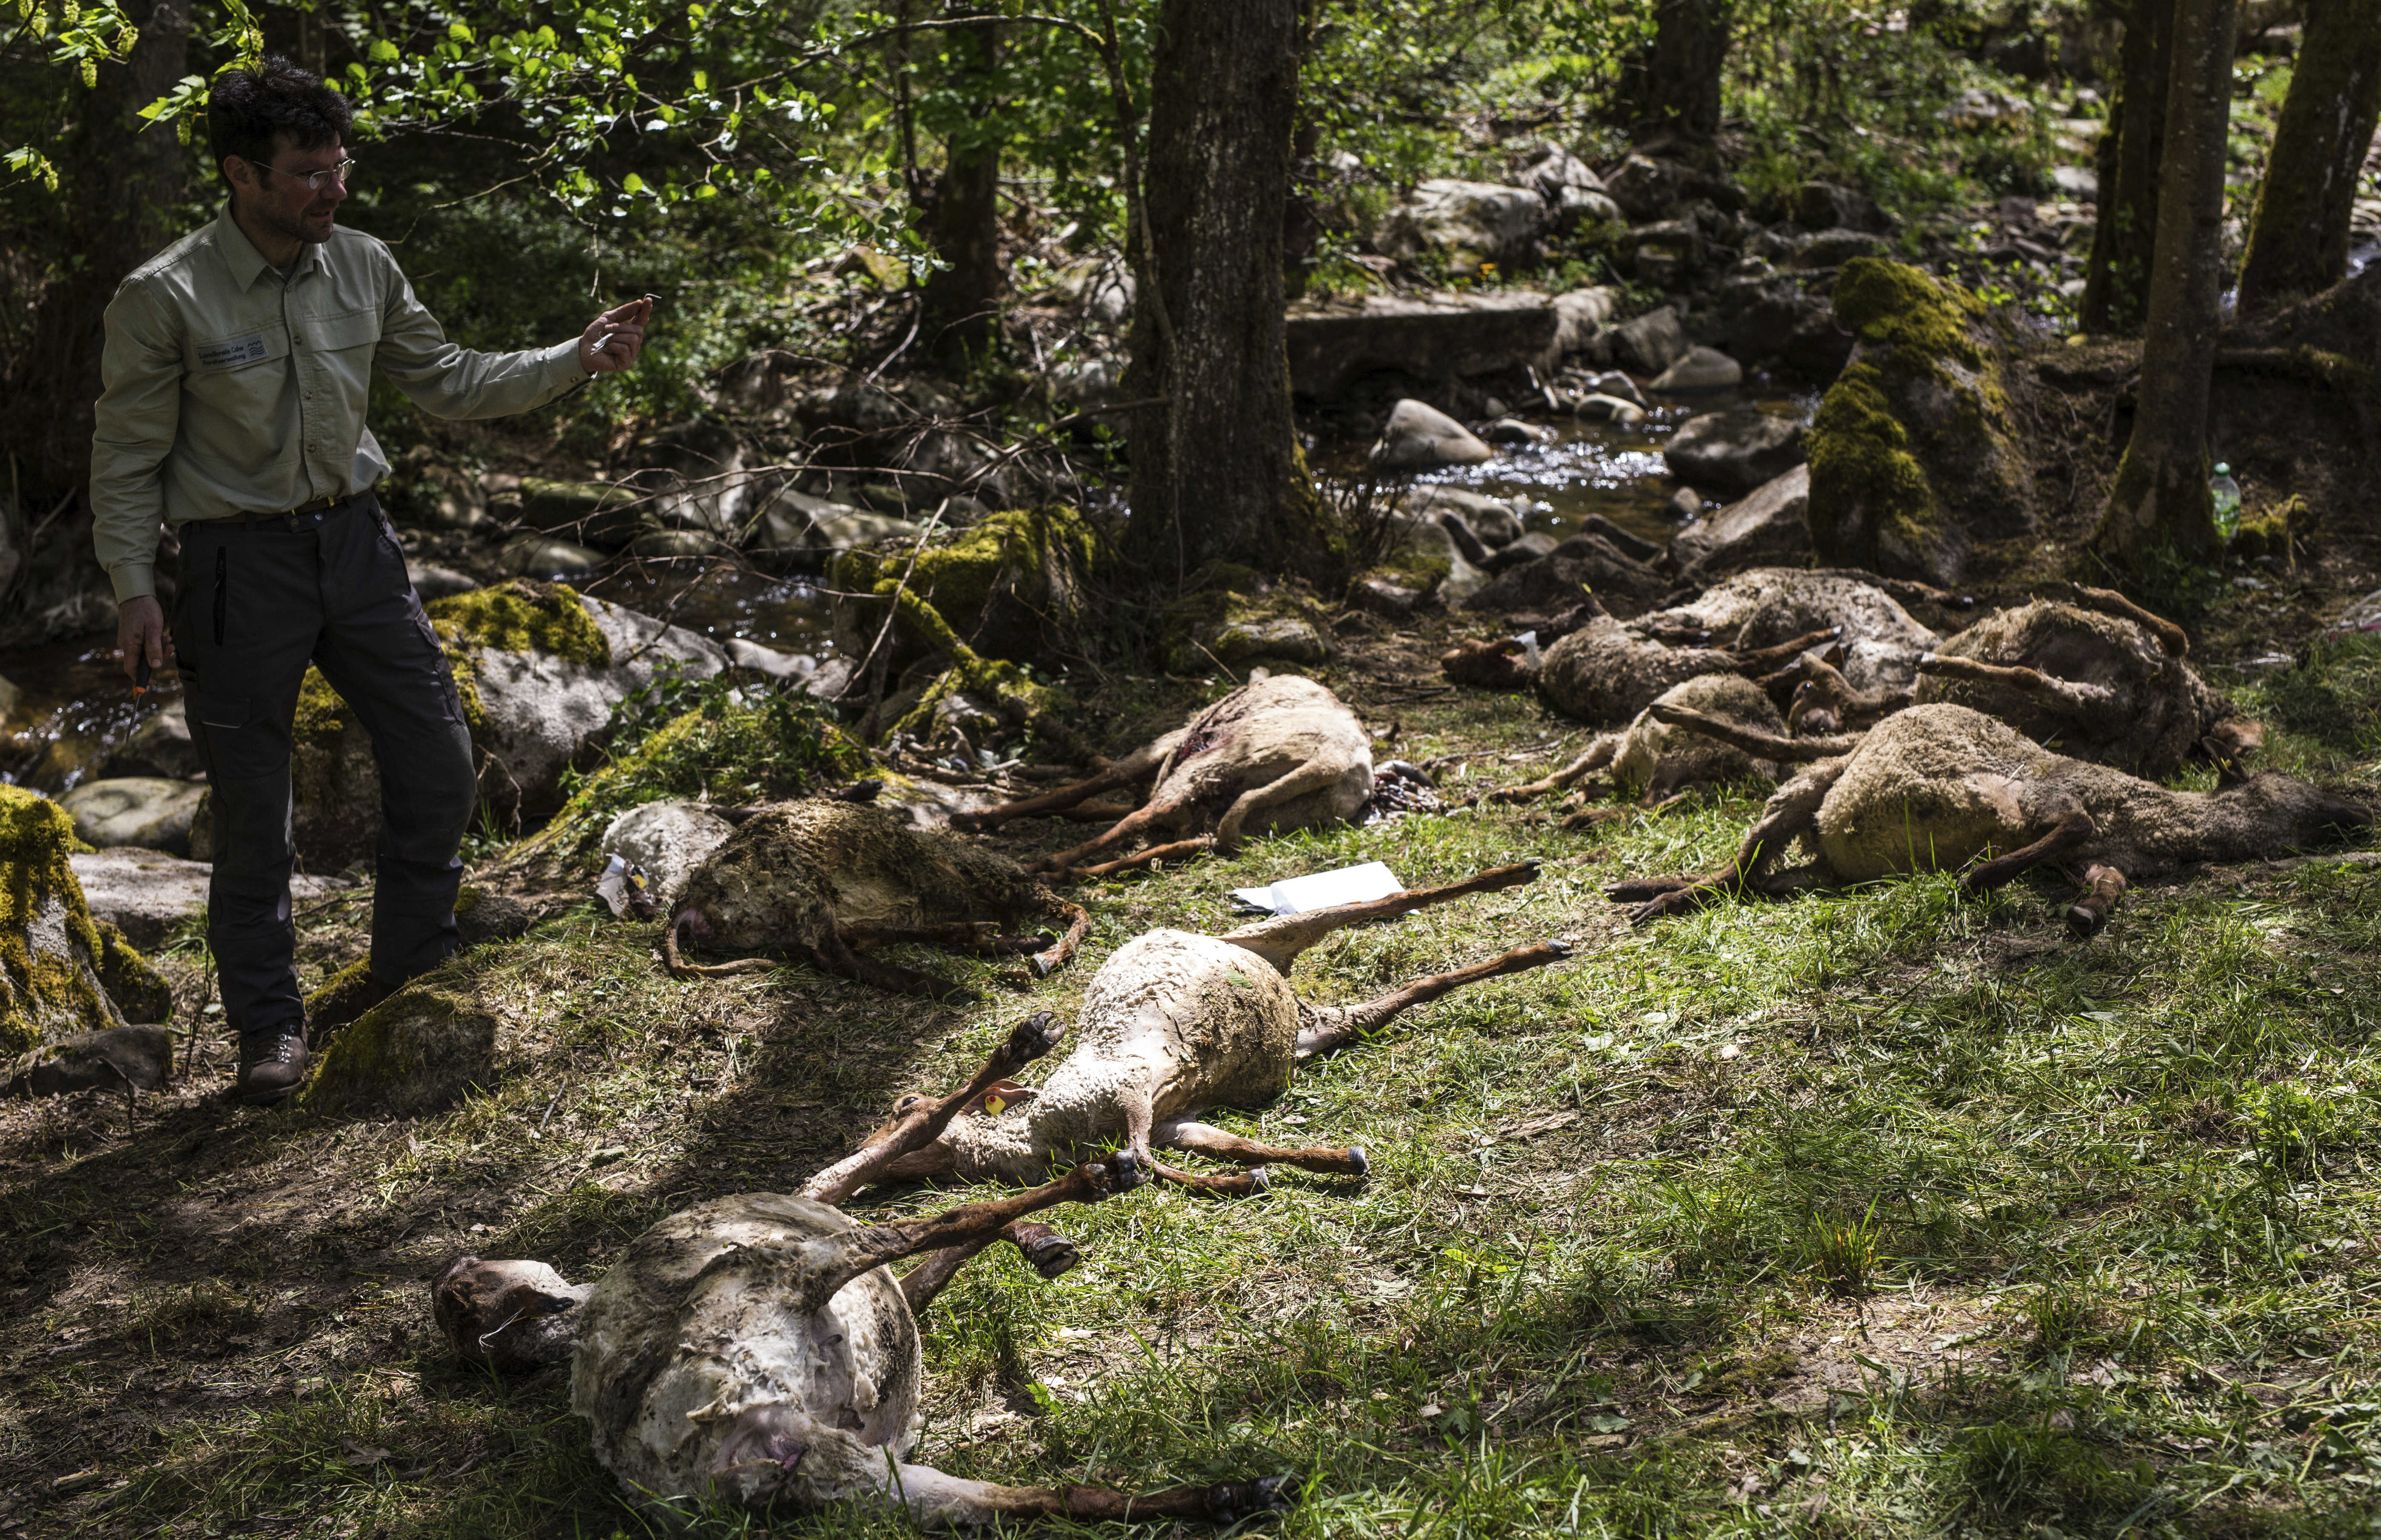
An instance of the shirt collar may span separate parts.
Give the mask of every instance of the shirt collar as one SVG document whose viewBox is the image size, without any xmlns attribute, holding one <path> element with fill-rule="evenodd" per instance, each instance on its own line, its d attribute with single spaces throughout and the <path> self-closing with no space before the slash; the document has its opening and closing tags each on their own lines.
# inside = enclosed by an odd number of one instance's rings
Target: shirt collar
<svg viewBox="0 0 2381 1540">
<path fill-rule="evenodd" d="M 262 274 L 275 271 L 236 222 L 231 202 L 227 198 L 216 222 L 216 244 L 236 283 L 244 290 L 251 287 Z M 303 242 L 291 277 L 324 261 L 319 246 Z"/>
</svg>

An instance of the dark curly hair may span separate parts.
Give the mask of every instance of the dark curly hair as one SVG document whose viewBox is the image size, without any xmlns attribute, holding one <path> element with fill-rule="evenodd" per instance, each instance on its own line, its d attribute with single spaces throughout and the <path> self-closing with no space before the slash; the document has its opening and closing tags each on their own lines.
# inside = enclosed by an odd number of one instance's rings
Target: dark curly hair
<svg viewBox="0 0 2381 1540">
<path fill-rule="evenodd" d="M 236 155 L 258 165 L 271 165 L 277 135 L 287 137 L 298 149 L 315 150 L 333 143 L 345 144 L 351 126 L 351 109 L 346 99 L 311 73 L 280 55 L 267 55 L 257 67 L 235 67 L 217 76 L 209 93 L 207 115 L 210 140 L 219 172 L 223 159 Z"/>
</svg>

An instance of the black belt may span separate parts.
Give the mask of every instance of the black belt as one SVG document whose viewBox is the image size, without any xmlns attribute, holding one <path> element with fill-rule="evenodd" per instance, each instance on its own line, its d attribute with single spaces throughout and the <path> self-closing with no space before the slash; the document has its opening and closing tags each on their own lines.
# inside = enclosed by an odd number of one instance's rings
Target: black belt
<svg viewBox="0 0 2381 1540">
<path fill-rule="evenodd" d="M 251 526 L 267 521 L 289 521 L 293 527 L 299 516 L 336 510 L 354 503 L 366 495 L 360 493 L 330 495 L 286 510 L 248 511 L 232 515 L 228 519 Z"/>
</svg>

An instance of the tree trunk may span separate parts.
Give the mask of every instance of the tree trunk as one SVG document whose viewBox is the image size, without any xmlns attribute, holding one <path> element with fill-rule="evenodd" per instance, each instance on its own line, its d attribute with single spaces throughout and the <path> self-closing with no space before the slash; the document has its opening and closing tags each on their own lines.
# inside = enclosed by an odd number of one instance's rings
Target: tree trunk
<svg viewBox="0 0 2381 1540">
<path fill-rule="evenodd" d="M 19 518 L 40 537 L 12 563 L 0 552 L 0 569 L 9 569 L 14 590 L 0 587 L 0 645 L 23 644 L 112 622 L 112 597 L 92 548 L 87 493 L 104 309 L 123 278 L 176 234 L 165 223 L 181 196 L 182 151 L 171 128 L 149 126 L 136 112 L 165 92 L 188 71 L 190 0 L 134 0 L 125 7 L 140 32 L 128 65 L 102 65 L 73 134 L 59 154 L 65 228 L 58 248 L 79 258 L 43 292 L 27 344 L 0 393 L 0 428 L 12 461 L 8 492 L 20 499 Z"/>
<path fill-rule="evenodd" d="M 1279 572 L 1314 556 L 1321 509 L 1295 438 L 1284 342 L 1283 228 L 1296 116 L 1300 30 L 1298 0 L 1164 0 L 1155 43 L 1142 215 L 1148 228 L 1130 233 L 1138 287 L 1127 397 L 1166 398 L 1134 412 L 1128 426 L 1131 475 L 1127 552 L 1160 579 L 1177 584 L 1208 560 L 1226 559 Z"/>
<path fill-rule="evenodd" d="M 928 278 L 922 292 L 922 335 L 929 356 L 948 365 L 983 355 L 994 343 L 1002 276 L 999 262 L 999 202 L 1000 143 L 993 118 L 997 28 L 975 27 L 952 31 L 946 37 L 951 55 L 961 59 L 952 85 L 965 99 L 981 104 L 976 123 L 946 138 L 946 163 L 939 175 L 926 231 L 931 249 L 946 266 Z M 972 7 L 954 7 L 954 14 L 972 14 Z"/>
<path fill-rule="evenodd" d="M 2097 149 L 2097 222 L 2087 264 L 2078 325 L 2086 333 L 2129 332 L 2143 323 L 2158 225 L 2160 171 L 2173 55 L 2174 6 L 2171 0 L 2132 0 L 2127 11 L 2121 52 L 2121 81 L 2110 125 Z"/>
<path fill-rule="evenodd" d="M 1635 97 L 1642 128 L 1689 141 L 1707 141 L 1717 136 L 1722 119 L 1722 74 L 1730 40 L 1731 0 L 1656 0 L 1654 38 L 1643 59 Z"/>
<path fill-rule="evenodd" d="M 2381 0 L 2309 0 L 2304 39 L 2283 105 L 2253 219 L 2239 289 L 2239 308 L 2245 314 L 2325 289 L 2346 275 L 2352 204 L 2363 163 L 2381 116 Z"/>
<path fill-rule="evenodd" d="M 2134 428 L 2093 544 L 2106 554 L 2135 561 L 2161 551 L 2203 554 L 2216 545 L 2205 437 L 2224 273 L 2222 251 L 2223 197 L 2236 0 L 2174 0 L 2173 73 L 2169 87 L 2155 247 Z"/>
</svg>

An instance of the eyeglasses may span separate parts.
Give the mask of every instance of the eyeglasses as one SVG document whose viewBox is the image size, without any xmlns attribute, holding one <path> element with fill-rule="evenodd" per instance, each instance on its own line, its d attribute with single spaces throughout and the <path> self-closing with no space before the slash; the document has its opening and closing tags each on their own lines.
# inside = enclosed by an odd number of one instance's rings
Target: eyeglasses
<svg viewBox="0 0 2381 1540">
<path fill-rule="evenodd" d="M 254 163 L 259 170 L 275 173 L 304 180 L 311 190 L 320 192 L 326 179 L 335 181 L 344 189 L 356 172 L 357 163 L 352 159 L 345 159 L 333 167 L 311 173 L 291 172 L 268 165 Z"/>
</svg>

